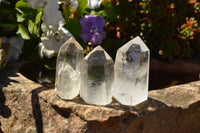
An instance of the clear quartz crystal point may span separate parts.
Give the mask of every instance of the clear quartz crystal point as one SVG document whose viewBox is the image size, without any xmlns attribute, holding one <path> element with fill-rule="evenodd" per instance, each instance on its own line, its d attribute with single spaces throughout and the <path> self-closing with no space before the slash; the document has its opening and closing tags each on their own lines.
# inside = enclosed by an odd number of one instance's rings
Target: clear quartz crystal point
<svg viewBox="0 0 200 133">
<path fill-rule="evenodd" d="M 114 98 L 122 104 L 125 105 L 136 105 L 148 99 L 148 90 L 149 70 L 149 66 L 150 52 L 146 45 L 144 43 L 139 36 L 138 36 L 133 39 L 118 49 L 116 56 L 116 58 L 114 68 L 114 82 L 112 87 L 112 91 Z"/>
<path fill-rule="evenodd" d="M 55 90 L 59 97 L 63 99 L 72 99 L 76 97 L 79 93 L 80 92 L 81 68 L 82 61 L 84 56 L 83 53 L 83 49 L 77 41 L 72 37 L 62 45 L 59 51 L 57 59 L 56 72 Z"/>
<path fill-rule="evenodd" d="M 83 100 L 90 104 L 106 105 L 107 104 L 111 103 L 112 100 L 111 87 L 113 79 L 114 64 L 113 61 L 109 55 L 105 52 L 101 46 L 98 46 L 92 50 L 83 60 L 82 71 L 82 78 L 80 95 Z"/>
</svg>

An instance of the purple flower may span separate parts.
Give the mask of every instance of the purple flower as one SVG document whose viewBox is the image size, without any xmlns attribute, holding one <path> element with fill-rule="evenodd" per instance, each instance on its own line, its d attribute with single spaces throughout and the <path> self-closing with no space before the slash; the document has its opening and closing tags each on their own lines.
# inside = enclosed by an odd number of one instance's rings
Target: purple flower
<svg viewBox="0 0 200 133">
<path fill-rule="evenodd" d="M 81 26 L 81 30 L 80 39 L 81 37 L 84 42 L 92 41 L 90 42 L 94 45 L 97 45 L 101 43 L 104 38 L 105 38 L 106 34 L 104 30 L 105 21 L 104 20 L 103 16 L 99 16 L 95 17 L 94 15 L 85 15 L 80 21 Z"/>
</svg>

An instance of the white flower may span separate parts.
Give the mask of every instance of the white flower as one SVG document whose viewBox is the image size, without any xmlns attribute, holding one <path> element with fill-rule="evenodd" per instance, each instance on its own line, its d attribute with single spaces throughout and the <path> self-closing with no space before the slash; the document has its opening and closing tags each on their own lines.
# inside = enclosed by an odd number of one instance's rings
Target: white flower
<svg viewBox="0 0 200 133">
<path fill-rule="evenodd" d="M 59 6 L 57 0 L 45 0 L 47 1 L 47 5 L 50 5 L 56 9 L 59 9 Z"/>
<path fill-rule="evenodd" d="M 66 2 L 66 1 L 70 2 L 71 6 L 72 4 L 73 9 L 77 9 L 79 5 L 77 1 L 78 0 L 67 0 L 63 1 L 58 1 L 58 4 L 61 4 Z"/>
<path fill-rule="evenodd" d="M 49 25 L 49 27 L 50 27 L 54 30 L 58 29 L 59 24 L 62 23 L 64 26 L 65 21 L 62 16 L 61 12 L 58 10 L 59 6 L 57 2 L 54 0 L 48 0 L 47 4 L 43 10 L 43 14 L 42 19 L 45 24 Z"/>
<path fill-rule="evenodd" d="M 59 9 L 59 5 L 57 1 L 58 0 L 29 0 L 29 4 L 33 7 L 35 8 L 38 7 L 43 8 L 43 15 L 42 17 L 43 23 L 41 26 L 41 28 L 44 34 L 43 35 L 41 38 L 41 43 L 39 43 L 39 53 L 41 57 L 48 56 L 46 57 L 50 58 L 57 55 L 58 52 L 63 43 L 69 39 L 72 35 L 68 30 L 63 27 L 65 23 L 65 21 L 63 17 L 62 18 L 62 13 L 57 9 Z M 72 4 L 74 8 L 77 8 L 78 6 L 78 2 L 75 0 L 69 0 Z"/>
<path fill-rule="evenodd" d="M 79 5 L 77 1 L 78 0 L 70 0 L 70 2 L 74 9 L 77 9 Z"/>
<path fill-rule="evenodd" d="M 47 0 L 28 0 L 28 4 L 34 9 L 44 8 L 47 3 Z"/>
<path fill-rule="evenodd" d="M 95 9 L 99 7 L 102 1 L 103 0 L 88 0 L 88 8 L 93 9 Z"/>
<path fill-rule="evenodd" d="M 65 23 L 64 19 L 63 19 L 62 14 L 59 10 L 58 11 L 59 7 L 57 0 L 28 0 L 28 4 L 32 6 L 32 8 L 36 9 L 41 8 L 43 8 L 43 14 L 42 18 L 43 22 L 51 27 L 51 28 L 56 29 L 58 28 L 58 24 L 61 23 Z"/>
<path fill-rule="evenodd" d="M 46 56 L 49 58 L 50 58 L 56 55 L 58 52 L 63 43 L 69 39 L 72 35 L 71 34 L 68 30 L 61 26 L 58 28 L 56 32 L 55 32 L 48 27 L 47 25 L 43 24 L 42 25 L 42 29 L 45 34 L 45 36 L 41 37 L 41 41 L 42 41 L 39 45 L 39 53 L 41 57 Z"/>
<path fill-rule="evenodd" d="M 41 8 L 45 8 L 46 5 L 50 5 L 55 7 L 54 8 L 58 9 L 59 7 L 58 2 L 57 4 L 57 0 L 28 0 L 28 3 L 32 8 L 37 9 Z"/>
</svg>

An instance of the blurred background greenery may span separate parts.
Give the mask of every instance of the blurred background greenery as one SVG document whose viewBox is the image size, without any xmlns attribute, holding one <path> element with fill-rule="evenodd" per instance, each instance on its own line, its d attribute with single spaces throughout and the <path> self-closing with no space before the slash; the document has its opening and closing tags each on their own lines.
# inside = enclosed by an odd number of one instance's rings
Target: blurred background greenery
<svg viewBox="0 0 200 133">
<path fill-rule="evenodd" d="M 106 23 L 105 28 L 106 34 L 106 38 L 103 42 L 102 45 L 106 51 L 110 54 L 113 59 L 115 58 L 116 50 L 134 37 L 139 35 L 144 41 L 151 51 L 151 57 L 164 60 L 175 59 L 180 59 L 200 57 L 200 3 L 196 0 L 123 0 L 104 0 L 99 8 L 92 11 L 86 8 L 81 8 L 80 3 L 79 4 L 80 8 L 76 10 L 70 10 L 70 12 L 66 12 L 67 4 L 64 5 L 60 4 L 60 9 L 66 22 L 65 26 L 76 38 L 85 49 L 87 49 L 87 44 L 83 43 L 79 37 L 80 31 L 80 25 L 78 20 L 86 14 L 90 13 L 104 16 Z M 30 60 L 37 63 L 41 63 L 51 69 L 55 63 L 56 57 L 51 59 L 45 58 L 41 59 L 38 55 L 38 44 L 42 35 L 41 28 L 41 17 L 42 9 L 33 9 L 29 6 L 23 4 L 27 0 L 3 0 L 0 4 L 0 37 L 9 37 L 18 35 L 22 37 L 25 41 L 20 59 Z M 73 14 L 73 19 L 69 16 Z"/>
</svg>

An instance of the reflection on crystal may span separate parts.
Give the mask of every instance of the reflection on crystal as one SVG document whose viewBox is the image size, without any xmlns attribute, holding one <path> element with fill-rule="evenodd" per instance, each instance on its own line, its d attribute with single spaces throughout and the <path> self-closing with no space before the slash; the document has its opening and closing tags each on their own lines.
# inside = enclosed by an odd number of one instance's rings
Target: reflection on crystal
<svg viewBox="0 0 200 133">
<path fill-rule="evenodd" d="M 113 68 L 114 64 L 113 61 L 109 55 L 99 46 L 98 46 L 92 50 L 83 60 L 82 71 L 82 75 L 81 88 L 80 95 L 83 100 L 90 104 L 95 104 L 104 105 L 108 104 L 112 101 L 111 86 L 113 79 Z"/>
<path fill-rule="evenodd" d="M 72 99 L 76 97 L 79 93 L 80 89 L 80 81 L 81 65 L 83 58 L 83 49 L 80 45 L 74 38 L 70 38 L 69 40 L 64 43 L 60 49 L 59 53 L 58 53 L 56 69 L 56 75 L 55 90 L 58 95 L 63 99 Z"/>
<path fill-rule="evenodd" d="M 113 95 L 116 100 L 125 105 L 135 105 L 140 103 L 146 100 L 148 96 L 148 88 L 149 68 L 149 58 L 150 54 L 149 50 L 144 43 L 140 38 L 141 37 L 136 37 L 120 48 L 118 49 L 115 62 L 114 69 L 114 82 L 112 88 Z"/>
</svg>

